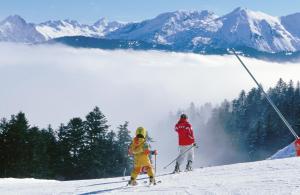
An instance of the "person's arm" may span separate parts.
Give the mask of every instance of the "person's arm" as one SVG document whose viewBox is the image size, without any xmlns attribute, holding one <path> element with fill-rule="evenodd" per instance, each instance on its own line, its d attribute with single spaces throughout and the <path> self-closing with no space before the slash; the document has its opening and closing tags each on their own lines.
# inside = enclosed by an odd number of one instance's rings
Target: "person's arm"
<svg viewBox="0 0 300 195">
<path fill-rule="evenodd" d="M 144 152 L 144 148 L 142 147 L 138 147 L 134 145 L 136 144 L 132 143 L 131 144 L 129 148 L 129 153 L 133 155 L 139 154 Z"/>
<path fill-rule="evenodd" d="M 178 129 L 179 131 L 178 126 L 176 123 L 175 128 L 175 130 L 178 134 Z"/>
<path fill-rule="evenodd" d="M 128 147 L 128 153 L 129 155 L 133 155 L 132 148 L 132 142 Z"/>
<path fill-rule="evenodd" d="M 151 151 L 150 152 L 150 148 L 149 144 L 145 143 L 144 144 L 143 149 L 143 153 L 147 155 L 149 155 Z"/>
<path fill-rule="evenodd" d="M 194 135 L 193 130 L 191 124 L 189 127 L 189 135 L 188 136 L 192 139 L 194 140 Z"/>
<path fill-rule="evenodd" d="M 191 137 L 193 140 L 193 146 L 197 148 L 198 148 L 197 144 L 196 144 L 193 131 L 192 126 L 190 130 L 191 130 Z"/>
</svg>

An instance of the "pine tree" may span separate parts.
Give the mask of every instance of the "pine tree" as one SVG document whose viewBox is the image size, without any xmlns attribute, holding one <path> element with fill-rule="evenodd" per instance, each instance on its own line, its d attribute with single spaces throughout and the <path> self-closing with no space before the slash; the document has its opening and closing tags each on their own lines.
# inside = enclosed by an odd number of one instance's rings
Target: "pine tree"
<svg viewBox="0 0 300 195">
<path fill-rule="evenodd" d="M 81 163 L 81 153 L 84 149 L 85 145 L 85 125 L 84 120 L 83 122 L 81 118 L 74 118 L 69 121 L 68 125 L 61 125 L 59 131 L 59 137 L 60 147 L 62 154 L 62 159 L 63 165 L 61 168 L 61 170 L 66 178 L 73 179 L 78 176 L 81 175 L 82 168 Z"/>
<path fill-rule="evenodd" d="M 58 171 L 57 169 L 60 179 L 71 179 L 72 166 L 71 161 L 70 152 L 69 135 L 67 129 L 67 127 L 63 124 L 61 124 L 58 130 L 58 148 L 59 160 Z"/>
<path fill-rule="evenodd" d="M 6 172 L 7 168 L 6 161 L 6 143 L 5 134 L 7 126 L 7 122 L 4 118 L 0 120 L 0 177 L 6 177 Z"/>
<path fill-rule="evenodd" d="M 84 175 L 85 178 L 90 178 L 105 177 L 109 174 L 107 173 L 106 160 L 106 155 L 105 157 L 107 146 L 107 134 L 109 126 L 107 124 L 107 120 L 103 113 L 102 113 L 98 107 L 95 107 L 93 111 L 89 113 L 86 117 L 85 127 L 86 137 L 86 145 L 83 157 L 84 160 L 83 163 L 84 168 L 85 166 Z"/>
<path fill-rule="evenodd" d="M 116 138 L 116 134 L 114 131 L 110 131 L 107 135 L 106 149 L 104 155 L 106 160 L 105 163 L 106 176 L 120 176 L 122 172 L 122 168 L 120 165 L 120 157 L 121 155 L 119 150 L 118 145 Z"/>
<path fill-rule="evenodd" d="M 43 129 L 41 130 L 37 127 L 33 127 L 28 130 L 27 138 L 26 138 L 28 145 L 29 155 L 27 156 L 27 160 L 29 169 L 29 173 L 30 177 L 39 178 L 53 178 L 55 175 L 53 167 L 50 163 L 55 163 L 51 149 L 55 144 L 55 138 L 53 132 Z"/>
<path fill-rule="evenodd" d="M 261 123 L 259 120 L 258 122 L 255 126 L 255 128 L 251 131 L 249 133 L 247 137 L 248 152 L 249 156 L 249 160 L 255 160 L 259 157 L 260 145 L 261 127 L 262 129 Z"/>
<path fill-rule="evenodd" d="M 42 154 L 39 156 L 45 157 L 46 155 L 47 159 L 47 163 L 48 163 L 45 167 L 44 173 L 45 172 L 47 172 L 47 177 L 42 176 L 44 177 L 41 178 L 53 179 L 54 178 L 58 178 L 58 174 L 59 160 L 60 156 L 59 155 L 59 150 L 58 143 L 56 139 L 56 135 L 54 131 L 51 126 L 50 124 L 46 129 L 42 129 L 41 132 L 43 136 L 43 142 L 45 150 L 42 151 L 47 154 Z"/>
<path fill-rule="evenodd" d="M 128 130 L 128 126 L 129 122 L 127 120 L 124 124 L 119 126 L 118 129 L 117 138 L 117 142 L 118 148 L 120 152 L 120 165 L 119 165 L 121 169 L 122 170 L 126 169 L 127 171 L 131 169 L 133 165 L 132 164 L 132 159 L 128 154 L 128 148 L 132 140 L 132 138 L 130 135 L 130 131 Z"/>
<path fill-rule="evenodd" d="M 299 136 L 300 132 L 300 82 L 298 81 L 296 86 L 295 93 L 295 101 L 293 107 L 293 108 L 295 115 L 295 123 L 294 128 L 295 126 L 295 130 Z"/>
<path fill-rule="evenodd" d="M 26 141 L 26 135 L 28 131 L 29 127 L 28 122 L 26 118 L 24 113 L 20 112 L 15 116 L 13 115 L 10 120 L 6 126 L 3 133 L 5 138 L 4 146 L 5 145 L 4 151 L 5 149 L 4 156 L 5 162 L 4 166 L 6 171 L 5 176 L 8 177 L 25 177 L 28 173 L 28 161 L 27 157 L 29 154 L 28 148 L 28 144 Z"/>
<path fill-rule="evenodd" d="M 107 120 L 103 113 L 102 113 L 98 107 L 95 107 L 93 111 L 89 113 L 86 117 L 86 125 L 87 139 L 90 144 L 90 145 L 97 144 L 97 142 L 102 141 L 106 139 L 106 135 L 108 131 L 109 126 L 107 124 Z"/>
<path fill-rule="evenodd" d="M 84 147 L 85 131 L 84 132 L 85 125 L 81 118 L 75 118 L 71 119 L 66 128 L 68 128 L 67 129 L 69 136 L 69 141 L 70 153 L 73 159 L 78 159 L 81 151 Z"/>
</svg>

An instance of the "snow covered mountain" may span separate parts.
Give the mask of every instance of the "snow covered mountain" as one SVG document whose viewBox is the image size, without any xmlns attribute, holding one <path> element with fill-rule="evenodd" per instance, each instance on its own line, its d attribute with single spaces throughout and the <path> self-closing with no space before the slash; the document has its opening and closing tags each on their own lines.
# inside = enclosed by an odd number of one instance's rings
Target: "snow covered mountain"
<svg viewBox="0 0 300 195">
<path fill-rule="evenodd" d="M 252 48 L 260 51 L 269 52 L 296 51 L 300 49 L 300 44 L 298 36 L 300 32 L 296 26 L 289 23 L 295 20 L 300 24 L 300 17 L 293 15 L 281 18 L 285 22 L 285 26 L 281 22 L 280 18 L 271 16 L 261 12 L 257 12 L 242 8 L 238 8 L 230 13 L 220 17 L 209 11 L 195 12 L 180 11 L 162 14 L 151 20 L 147 20 L 140 23 L 131 23 L 107 35 L 108 38 L 130 39 L 172 45 L 177 49 L 184 50 L 192 50 L 206 48 L 220 49 L 231 47 L 243 47 Z M 286 25 L 292 32 L 291 33 L 285 28 Z"/>
<path fill-rule="evenodd" d="M 43 35 L 42 35 L 35 29 L 35 25 L 30 23 L 27 23 L 24 19 L 17 15 L 13 15 L 8 17 L 2 21 L 0 23 L 0 41 L 10 42 L 14 42 L 33 43 L 40 42 L 45 40 Z"/>
<path fill-rule="evenodd" d="M 105 18 L 101 18 L 101 19 L 92 25 L 91 26 L 89 25 L 81 24 L 76 21 L 72 20 L 67 20 L 49 21 L 36 25 L 36 27 L 37 31 L 43 35 L 47 40 L 60 37 L 69 36 L 74 36 L 99 37 L 103 37 L 108 33 L 113 31 L 125 25 L 125 24 L 117 22 L 108 22 Z"/>
<path fill-rule="evenodd" d="M 68 36 L 81 36 L 97 38 L 137 41 L 141 41 L 153 44 L 162 44 L 167 46 L 173 51 L 182 51 L 212 53 L 225 53 L 227 48 L 232 47 L 238 48 L 251 54 L 256 51 L 269 53 L 290 52 L 300 51 L 300 13 L 279 17 L 275 17 L 258 11 L 254 11 L 244 8 L 238 8 L 225 15 L 220 17 L 209 11 L 178 11 L 163 13 L 152 19 L 131 23 L 109 22 L 103 18 L 91 25 L 82 24 L 73 20 L 68 20 L 50 21 L 35 25 L 26 23 L 20 16 L 11 16 L 0 23 L 0 41 L 27 42 L 33 43 Z"/>
<path fill-rule="evenodd" d="M 4 178 L 0 179 L 0 193 L 4 195 L 17 194 L 23 195 L 32 194 L 46 195 L 55 194 L 76 194 L 80 195 L 97 194 L 132 194 L 130 195 L 139 194 L 159 195 L 176 194 L 189 194 L 193 195 L 210 194 L 241 194 L 239 195 L 253 194 L 262 195 L 267 194 L 278 195 L 295 194 L 300 194 L 300 158 L 287 158 L 289 159 L 270 160 L 248 163 L 244 163 L 196 169 L 191 172 L 185 172 L 178 174 L 174 174 L 158 173 L 156 178 L 162 182 L 154 186 L 149 186 L 143 182 L 148 180 L 145 176 L 140 176 L 139 183 L 136 187 L 125 187 L 129 177 L 124 178 L 120 177 L 114 178 L 87 180 L 67 181 L 24 179 Z"/>
<path fill-rule="evenodd" d="M 285 28 L 281 23 L 279 18 L 271 16 L 261 12 L 255 12 L 247 9 L 241 8 L 237 8 L 232 12 L 216 20 L 223 24 L 214 37 L 215 40 L 213 44 L 217 47 L 235 47 L 242 46 L 256 49 L 260 51 L 272 52 L 289 51 L 295 51 L 300 49 L 300 42 L 289 32 Z"/>
<path fill-rule="evenodd" d="M 153 19 L 144 21 L 139 23 L 132 23 L 125 26 L 111 33 L 106 37 L 114 39 L 116 38 L 120 39 L 135 40 L 142 40 L 148 42 L 170 45 L 179 45 L 182 47 L 186 47 L 192 40 L 205 44 L 210 38 L 212 33 L 217 31 L 220 23 L 214 19 L 219 17 L 212 12 L 206 11 L 190 11 L 177 11 L 162 14 Z"/>
</svg>

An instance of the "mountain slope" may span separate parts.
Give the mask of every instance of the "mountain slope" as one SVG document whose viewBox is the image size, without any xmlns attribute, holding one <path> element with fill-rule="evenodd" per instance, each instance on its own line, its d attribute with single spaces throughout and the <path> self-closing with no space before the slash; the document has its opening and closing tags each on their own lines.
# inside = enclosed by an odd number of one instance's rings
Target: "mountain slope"
<svg viewBox="0 0 300 195">
<path fill-rule="evenodd" d="M 189 43 L 194 37 L 196 35 L 210 36 L 211 32 L 215 32 L 218 28 L 219 24 L 214 21 L 218 16 L 211 12 L 207 11 L 178 11 L 174 12 L 165 13 L 161 14 L 155 18 L 138 23 L 132 23 L 125 26 L 107 35 L 107 37 L 112 39 L 119 38 L 117 39 L 138 40 L 142 40 L 147 42 L 164 44 L 169 45 L 175 44 L 179 45 L 180 43 L 185 44 Z M 206 38 L 204 36 L 203 40 Z M 182 45 L 183 48 L 185 45 Z"/>
<path fill-rule="evenodd" d="M 59 43 L 70 46 L 74 47 L 87 48 L 111 49 L 125 49 L 146 50 L 151 50 L 149 49 L 156 50 L 169 50 L 171 49 L 167 46 L 159 44 L 154 44 L 142 41 L 128 40 L 119 40 L 115 39 L 111 40 L 109 39 L 97 38 L 81 36 L 74 36 L 70 37 L 62 37 L 50 40 L 46 43 L 52 44 Z"/>
<path fill-rule="evenodd" d="M 115 22 L 109 22 L 105 19 L 103 18 L 98 21 L 93 24 L 94 25 L 89 25 L 81 24 L 76 21 L 72 20 L 67 20 L 49 21 L 36 25 L 36 27 L 37 31 L 41 33 L 47 40 L 60 37 L 69 36 L 80 36 L 99 37 L 103 37 L 108 33 L 113 31 L 125 25 L 123 23 Z"/>
<path fill-rule="evenodd" d="M 27 23 L 24 19 L 17 15 L 13 15 L 8 17 L 2 21 L 0 23 L 0 41 L 11 42 L 33 43 L 40 42 L 45 40 L 42 34 L 41 34 L 35 29 L 35 25 L 30 23 Z"/>
<path fill-rule="evenodd" d="M 294 13 L 296 14 L 287 15 L 289 16 L 284 16 L 280 18 L 281 20 L 282 25 L 299 41 L 300 39 L 300 27 L 299 29 L 300 23 L 300 13 Z"/>
<path fill-rule="evenodd" d="M 247 9 L 241 8 L 237 8 L 232 12 L 218 19 L 222 25 L 215 37 L 216 40 L 214 44 L 218 47 L 230 47 L 243 46 L 255 49 L 259 51 L 273 52 L 288 51 L 295 51 L 300 47 L 300 42 L 296 41 L 294 37 L 288 32 L 280 22 L 279 18 L 271 16 L 261 12 L 255 12 Z"/>
<path fill-rule="evenodd" d="M 155 186 L 147 187 L 143 182 L 143 180 L 139 180 L 139 185 L 135 187 L 125 187 L 129 176 L 124 180 L 121 178 L 99 179 L 91 180 L 65 181 L 44 180 L 24 179 L 0 179 L 0 190 L 1 194 L 78 194 L 82 195 L 93 194 L 144 194 L 155 195 L 160 194 L 164 195 L 171 194 L 242 194 L 296 194 L 300 194 L 300 158 L 288 158 L 290 159 L 270 160 L 213 167 L 198 169 L 192 172 L 178 174 L 172 175 L 158 174 L 157 179 L 163 182 Z M 142 175 L 140 178 L 146 177 Z"/>
</svg>

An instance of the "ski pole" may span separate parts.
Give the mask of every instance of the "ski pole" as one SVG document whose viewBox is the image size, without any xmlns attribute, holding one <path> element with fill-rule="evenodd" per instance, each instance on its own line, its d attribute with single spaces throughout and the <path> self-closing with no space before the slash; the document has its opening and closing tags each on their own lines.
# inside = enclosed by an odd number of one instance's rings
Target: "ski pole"
<svg viewBox="0 0 300 195">
<path fill-rule="evenodd" d="M 157 172 L 156 165 L 157 159 L 157 155 L 155 153 L 155 174 Z"/>
<path fill-rule="evenodd" d="M 179 158 L 183 155 L 194 147 L 196 146 L 194 145 L 192 146 L 184 152 L 176 157 L 175 159 L 163 168 L 164 169 L 165 169 L 173 163 Z"/>
<path fill-rule="evenodd" d="M 123 180 L 125 180 L 126 172 L 126 168 L 125 166 L 123 173 Z"/>
<path fill-rule="evenodd" d="M 296 139 L 300 139 L 299 138 L 297 134 L 289 123 L 285 118 L 277 107 L 266 92 L 265 92 L 263 88 L 258 82 L 250 71 L 237 54 L 234 48 L 232 48 L 233 53 L 237 58 L 242 65 L 251 77 L 257 85 L 259 89 L 263 92 L 263 94 L 266 98 L 267 100 L 273 108 L 284 123 Z"/>
</svg>

